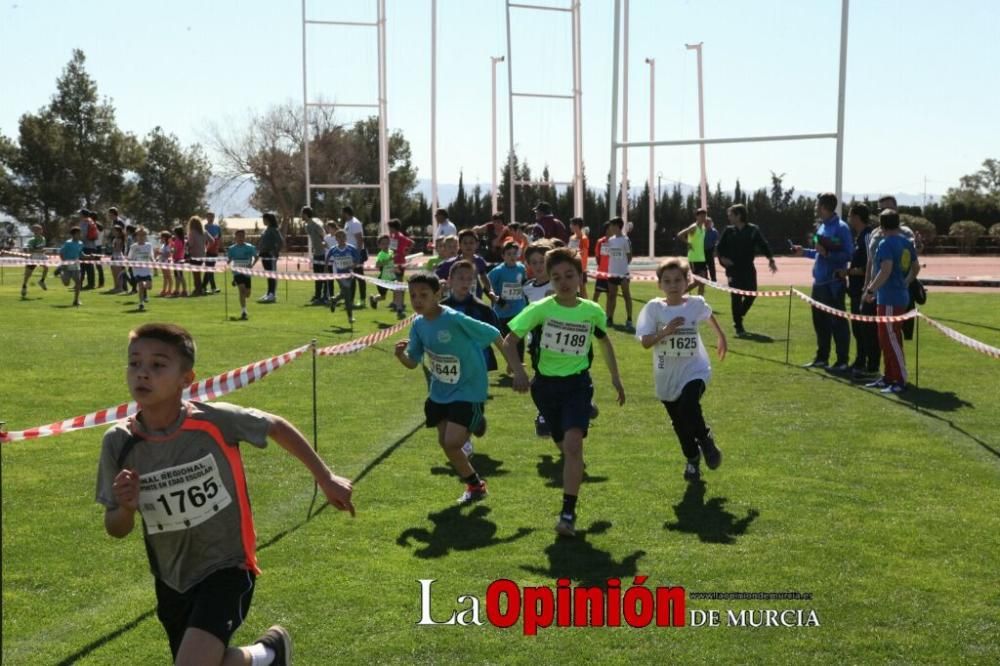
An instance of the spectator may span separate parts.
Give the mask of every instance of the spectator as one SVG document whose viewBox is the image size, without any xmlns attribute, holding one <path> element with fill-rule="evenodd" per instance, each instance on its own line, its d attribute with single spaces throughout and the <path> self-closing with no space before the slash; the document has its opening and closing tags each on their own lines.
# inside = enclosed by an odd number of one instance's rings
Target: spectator
<svg viewBox="0 0 1000 666">
<path fill-rule="evenodd" d="M 364 240 L 364 229 L 362 223 L 354 215 L 352 206 L 343 206 L 342 211 L 343 228 L 347 235 L 347 242 L 358 250 L 359 260 L 353 272 L 360 275 L 364 275 L 364 264 L 369 259 Z M 359 279 L 358 289 L 361 303 L 355 307 L 365 308 L 367 285 L 366 281 Z"/>
<path fill-rule="evenodd" d="M 473 231 L 478 235 L 485 235 L 486 244 L 481 248 L 486 259 L 492 262 L 503 262 L 503 247 L 506 241 L 505 240 L 510 234 L 509 228 L 505 224 L 503 220 L 503 213 L 493 213 L 489 222 L 473 227 Z"/>
<path fill-rule="evenodd" d="M 449 220 L 447 209 L 443 208 L 438 208 L 434 215 L 437 225 L 437 229 L 434 235 L 434 240 L 451 235 L 457 235 L 458 231 L 456 225 Z"/>
<path fill-rule="evenodd" d="M 308 239 L 309 254 L 312 258 L 312 267 L 313 273 L 322 274 L 328 273 L 326 256 L 327 252 L 324 239 L 324 230 L 321 224 L 314 219 L 312 207 L 304 206 L 301 211 L 301 217 L 305 222 Z M 312 305 L 327 305 L 332 294 L 327 291 L 328 282 L 316 280 L 314 284 L 314 295 L 311 300 Z"/>
<path fill-rule="evenodd" d="M 705 244 L 707 212 L 706 208 L 698 208 L 695 213 L 695 222 L 682 230 L 676 235 L 677 239 L 687 243 L 687 258 L 691 273 L 704 279 L 708 278 L 705 255 Z M 698 295 L 703 295 L 705 287 L 703 283 L 698 282 Z"/>
<path fill-rule="evenodd" d="M 542 201 L 537 203 L 533 210 L 536 218 L 536 223 L 542 227 L 544 234 L 544 238 L 554 238 L 560 240 L 565 244 L 569 239 L 569 233 L 564 223 L 555 217 L 548 202 Z"/>
<path fill-rule="evenodd" d="M 870 224 L 870 212 L 865 204 L 855 204 L 850 207 L 849 218 L 850 225 L 855 234 L 854 251 L 846 273 L 848 280 L 848 292 L 852 314 L 876 315 L 876 303 L 865 301 L 864 290 L 868 254 L 869 238 L 874 229 Z M 855 359 L 852 365 L 852 376 L 856 379 L 878 372 L 880 363 L 877 327 L 875 323 L 852 320 L 851 326 L 855 342 Z"/>
<path fill-rule="evenodd" d="M 795 255 L 814 259 L 812 298 L 820 303 L 841 311 L 845 311 L 846 285 L 842 276 L 853 253 L 853 239 L 848 225 L 840 219 L 836 211 L 839 205 L 836 195 L 832 193 L 824 193 L 818 196 L 816 211 L 819 217 L 819 222 L 813 238 L 814 249 L 806 249 L 798 245 L 791 246 Z M 812 307 L 813 324 L 817 340 L 817 349 L 813 360 L 803 367 L 828 368 L 834 372 L 846 372 L 849 368 L 850 331 L 846 319 Z M 832 336 L 836 351 L 836 363 L 831 367 L 829 363 Z"/>
<path fill-rule="evenodd" d="M 278 221 L 275 214 L 269 212 L 262 215 L 266 227 L 258 243 L 258 250 L 263 269 L 269 271 L 276 271 L 280 251 L 284 244 L 284 240 L 278 228 Z M 274 303 L 276 299 L 277 279 L 268 277 L 267 282 L 267 293 L 257 301 L 263 303 Z"/>
<path fill-rule="evenodd" d="M 877 269 L 873 264 L 874 257 L 878 244 L 883 239 L 883 232 L 880 226 L 873 228 L 869 238 L 868 257 L 868 263 L 866 267 L 865 281 L 866 285 L 871 282 Z M 878 200 L 879 211 L 889 210 L 898 212 L 898 206 L 896 198 L 891 195 L 883 195 Z M 899 227 L 899 234 L 912 242 L 916 249 L 917 243 L 916 235 L 911 228 L 901 223 Z M 903 338 L 910 341 L 913 337 L 915 323 L 913 319 L 909 319 L 903 322 L 902 330 Z M 908 303 L 908 309 L 912 309 L 915 304 L 911 297 Z"/>
<path fill-rule="evenodd" d="M 207 236 L 206 241 L 206 261 L 207 265 L 214 267 L 221 249 L 222 231 L 220 225 L 215 222 L 215 214 L 207 211 L 205 219 L 206 221 L 204 229 Z M 204 289 L 205 293 L 220 293 L 216 284 L 214 272 L 209 272 L 204 274 Z"/>
<path fill-rule="evenodd" d="M 82 289 L 87 290 L 94 289 L 95 273 L 96 268 L 98 279 L 97 288 L 103 288 L 105 283 L 103 268 L 100 262 L 101 255 L 100 240 L 102 228 L 96 221 L 96 214 L 85 208 L 79 211 L 80 219 L 79 226 L 83 245 L 82 266 L 82 279 L 85 283 Z"/>
<path fill-rule="evenodd" d="M 767 257 L 772 274 L 778 270 L 768 244 L 757 226 L 748 222 L 747 208 L 742 204 L 735 204 L 726 211 L 730 225 L 721 233 L 717 248 L 721 264 L 724 268 L 731 288 L 752 291 L 757 291 L 757 276 L 754 260 L 758 253 Z M 743 324 L 744 318 L 753 304 L 756 297 L 732 293 L 731 298 L 732 316 L 736 335 L 741 338 L 747 334 Z"/>
<path fill-rule="evenodd" d="M 197 216 L 191 216 L 188 221 L 187 246 L 189 263 L 194 266 L 204 266 L 206 255 L 206 236 L 201 219 Z M 203 285 L 204 273 L 197 271 L 192 271 L 193 288 L 191 294 L 193 296 L 204 296 Z"/>
<path fill-rule="evenodd" d="M 714 225 L 714 220 L 710 217 L 706 217 L 705 228 L 705 258 L 709 279 L 714 282 L 717 282 L 717 278 L 715 258 L 717 245 L 720 237 L 719 232 Z"/>
</svg>

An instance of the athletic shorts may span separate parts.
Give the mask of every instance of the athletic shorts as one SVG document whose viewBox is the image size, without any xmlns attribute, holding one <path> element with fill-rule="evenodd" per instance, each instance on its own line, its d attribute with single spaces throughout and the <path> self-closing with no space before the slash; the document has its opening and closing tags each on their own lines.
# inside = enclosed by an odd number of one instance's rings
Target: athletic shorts
<svg viewBox="0 0 1000 666">
<path fill-rule="evenodd" d="M 402 282 L 405 274 L 405 269 L 401 266 L 397 266 L 394 270 L 395 276 L 395 280 L 398 282 Z"/>
<path fill-rule="evenodd" d="M 152 275 L 134 275 L 136 282 L 144 282 L 151 286 L 152 283 Z"/>
<path fill-rule="evenodd" d="M 445 421 L 459 425 L 474 431 L 484 417 L 484 403 L 477 403 L 462 401 L 447 403 L 440 403 L 427 399 L 424 406 L 426 422 L 426 427 L 436 427 L 440 422 Z"/>
<path fill-rule="evenodd" d="M 242 623 L 249 609 L 255 586 L 255 575 L 237 566 L 216 571 L 184 593 L 179 593 L 157 579 L 155 585 L 157 604 L 157 616 L 167 633 L 172 653 L 175 659 L 187 628 L 197 628 L 212 634 L 228 647 L 230 639 Z"/>
<path fill-rule="evenodd" d="M 706 277 L 708 273 L 707 270 L 707 262 L 691 262 L 690 266 L 692 273 L 698 275 L 702 277 Z"/>
<path fill-rule="evenodd" d="M 595 278 L 595 285 L 594 289 L 595 293 L 608 292 L 608 280 L 605 278 Z"/>
<path fill-rule="evenodd" d="M 594 388 L 589 372 L 585 371 L 568 377 L 549 377 L 536 374 L 531 386 L 531 396 L 539 412 L 550 427 L 552 440 L 560 443 L 569 429 L 580 428 L 585 438 L 588 432 Z"/>
<path fill-rule="evenodd" d="M 251 280 L 251 276 L 249 275 L 238 273 L 234 273 L 233 278 L 232 285 L 236 287 L 242 285 L 246 287 L 248 291 L 251 290 L 252 283 Z"/>
<path fill-rule="evenodd" d="M 623 277 L 611 277 L 607 278 L 608 285 L 614 285 L 619 286 L 626 282 L 630 282 L 630 278 L 627 276 Z"/>
</svg>

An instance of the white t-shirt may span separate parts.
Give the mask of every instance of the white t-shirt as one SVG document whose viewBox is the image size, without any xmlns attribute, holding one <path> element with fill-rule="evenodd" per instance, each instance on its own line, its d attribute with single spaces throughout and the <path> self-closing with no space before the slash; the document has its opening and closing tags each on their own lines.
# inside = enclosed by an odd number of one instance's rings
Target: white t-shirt
<svg viewBox="0 0 1000 666">
<path fill-rule="evenodd" d="M 326 247 L 327 251 L 338 245 L 337 244 L 335 235 L 331 234 L 326 234 L 324 237 L 324 243 Z"/>
<path fill-rule="evenodd" d="M 347 235 L 347 243 L 354 246 L 360 250 L 363 246 L 363 236 L 364 232 L 362 223 L 357 218 L 353 217 L 345 223 L 344 230 Z M 362 238 L 359 246 L 358 236 Z"/>
<path fill-rule="evenodd" d="M 129 261 L 148 262 L 153 262 L 153 246 L 148 242 L 144 243 L 134 243 L 130 246 L 127 257 Z M 133 273 L 135 277 L 152 277 L 152 270 L 150 267 L 133 267 Z"/>
<path fill-rule="evenodd" d="M 712 310 L 702 296 L 687 296 L 681 305 L 670 307 L 662 297 L 648 302 L 642 309 L 639 315 L 636 328 L 636 338 L 640 340 L 644 336 L 653 334 L 667 325 L 674 317 L 684 317 L 684 323 L 675 333 L 665 338 L 653 347 L 653 367 L 655 390 L 658 399 L 665 401 L 677 400 L 686 384 L 694 380 L 700 379 L 708 383 L 711 373 L 708 355 L 698 332 L 698 324 L 711 316 Z"/>
<path fill-rule="evenodd" d="M 555 293 L 554 289 L 550 282 L 546 281 L 545 283 L 540 285 L 536 284 L 536 280 L 533 279 L 526 282 L 522 285 L 522 291 L 528 303 L 533 303 Z"/>
<path fill-rule="evenodd" d="M 625 236 L 616 236 L 607 238 L 602 246 L 602 253 L 607 255 L 609 259 L 608 264 L 608 273 L 614 276 L 627 276 L 629 273 L 629 263 L 628 256 L 631 252 L 631 247 L 629 239 Z"/>
<path fill-rule="evenodd" d="M 457 235 L 457 227 L 450 220 L 446 219 L 443 223 L 437 225 L 437 233 L 434 238 L 435 239 L 451 235 Z"/>
</svg>

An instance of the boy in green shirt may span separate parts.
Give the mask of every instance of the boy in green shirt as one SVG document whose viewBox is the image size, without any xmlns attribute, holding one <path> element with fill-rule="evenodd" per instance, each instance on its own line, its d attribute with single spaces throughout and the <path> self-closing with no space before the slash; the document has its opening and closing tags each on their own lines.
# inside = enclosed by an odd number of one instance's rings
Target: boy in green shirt
<svg viewBox="0 0 1000 666">
<path fill-rule="evenodd" d="M 393 259 L 393 254 L 389 251 L 390 239 L 388 235 L 383 235 L 378 238 L 378 245 L 379 251 L 376 258 L 376 267 L 378 279 L 391 282 L 396 280 L 395 266 Z M 385 300 L 388 292 L 387 287 L 377 286 L 378 295 L 373 295 L 369 296 L 369 304 L 375 310 L 379 301 Z M 389 304 L 390 309 L 394 309 L 394 303 Z"/>
<path fill-rule="evenodd" d="M 531 356 L 536 375 L 533 382 L 529 380 L 522 363 L 514 363 L 514 389 L 520 392 L 531 391 L 532 399 L 551 430 L 551 436 L 564 455 L 564 490 L 562 510 L 555 528 L 562 536 L 575 536 L 576 504 L 584 468 L 582 448 L 589 427 L 593 389 L 589 371 L 593 356 L 591 339 L 598 338 L 620 405 L 625 403 L 625 393 L 619 375 L 613 348 L 608 336 L 605 314 L 597 303 L 577 297 L 584 267 L 574 250 L 558 248 L 546 253 L 545 266 L 555 294 L 529 305 L 509 323 L 510 332 L 504 342 L 507 358 L 516 357 L 516 348 L 521 339 L 532 331 Z"/>
<path fill-rule="evenodd" d="M 44 251 L 46 242 L 43 233 L 42 225 L 34 224 L 31 228 L 35 235 L 28 241 L 26 249 L 32 260 L 42 263 L 42 276 L 37 284 L 43 290 L 48 290 L 45 284 L 45 280 L 48 270 L 48 266 L 44 262 L 48 261 Z M 27 289 L 28 281 L 37 265 L 34 264 L 26 264 L 21 291 L 21 295 L 22 299 L 27 298 Z"/>
</svg>

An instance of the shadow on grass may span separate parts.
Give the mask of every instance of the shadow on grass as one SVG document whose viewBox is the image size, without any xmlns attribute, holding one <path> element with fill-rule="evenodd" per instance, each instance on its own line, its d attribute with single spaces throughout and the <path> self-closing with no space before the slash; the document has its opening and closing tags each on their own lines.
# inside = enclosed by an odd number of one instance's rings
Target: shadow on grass
<svg viewBox="0 0 1000 666">
<path fill-rule="evenodd" d="M 646 554 L 639 549 L 618 562 L 609 552 L 598 549 L 587 540 L 589 536 L 603 534 L 611 528 L 612 523 L 605 521 L 597 521 L 586 530 L 578 529 L 574 538 L 558 538 L 543 551 L 550 561 L 548 569 L 522 565 L 523 570 L 552 579 L 565 578 L 575 581 L 582 587 L 595 587 L 606 588 L 609 578 L 627 579 L 637 575 L 637 561 Z"/>
<path fill-rule="evenodd" d="M 72 664 L 88 656 L 95 651 L 139 626 L 142 622 L 155 616 L 155 607 L 145 612 L 114 630 L 102 636 L 83 647 L 79 650 L 58 662 L 59 666 Z M 386 460 L 405 442 L 423 427 L 422 421 L 386 448 L 361 471 L 353 481 L 354 485 L 358 483 L 374 469 Z M 312 513 L 312 504 L 306 519 L 275 535 L 257 547 L 258 553 L 274 545 L 288 535 L 296 531 L 308 523 L 311 519 L 325 510 L 330 505 L 324 502 L 320 508 Z M 314 494 L 314 503 L 316 498 Z"/>
<path fill-rule="evenodd" d="M 964 321 L 938 317 L 934 317 L 936 321 L 945 322 L 979 328 L 987 330 L 1000 332 L 1000 327 L 990 326 L 978 323 Z"/>
<path fill-rule="evenodd" d="M 509 474 L 509 470 L 503 469 L 504 461 L 496 459 L 492 459 L 488 454 L 475 453 L 470 461 L 478 474 L 486 479 Z M 430 468 L 430 474 L 440 476 L 453 476 L 460 481 L 451 465 L 447 464 L 434 466 Z"/>
<path fill-rule="evenodd" d="M 462 506 L 456 505 L 435 513 L 429 513 L 427 517 L 434 525 L 432 531 L 425 528 L 410 528 L 401 533 L 396 541 L 397 545 L 407 548 L 411 547 L 411 540 L 425 545 L 413 552 L 416 557 L 427 559 L 443 557 L 453 551 L 469 551 L 512 542 L 530 534 L 533 528 L 519 527 L 515 533 L 503 538 L 496 538 L 497 525 L 485 518 L 492 511 L 489 507 L 478 504 L 467 514 L 462 514 Z"/>
<path fill-rule="evenodd" d="M 751 508 L 745 517 L 738 519 L 724 508 L 728 500 L 724 497 L 713 497 L 706 502 L 706 485 L 702 480 L 689 483 L 681 502 L 673 507 L 678 520 L 673 523 L 668 522 L 664 524 L 665 530 L 696 534 L 703 543 L 709 543 L 730 545 L 736 543 L 736 537 L 743 535 L 749 526 L 760 514 L 757 510 Z"/>
<path fill-rule="evenodd" d="M 741 336 L 735 336 L 739 339 L 759 343 L 767 343 L 769 344 L 778 341 L 771 337 L 766 335 L 747 331 Z M 780 341 L 783 342 L 786 340 L 782 339 Z"/>
<path fill-rule="evenodd" d="M 559 488 L 563 487 L 563 469 L 564 464 L 561 456 L 557 458 L 552 455 L 542 455 L 536 466 L 538 476 L 546 480 L 546 487 Z M 583 483 L 602 483 L 607 481 L 609 477 L 603 476 L 592 476 L 587 473 L 585 468 L 583 479 Z"/>
</svg>

